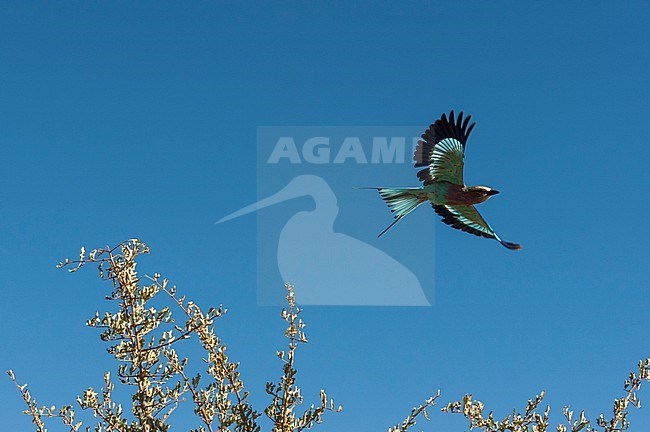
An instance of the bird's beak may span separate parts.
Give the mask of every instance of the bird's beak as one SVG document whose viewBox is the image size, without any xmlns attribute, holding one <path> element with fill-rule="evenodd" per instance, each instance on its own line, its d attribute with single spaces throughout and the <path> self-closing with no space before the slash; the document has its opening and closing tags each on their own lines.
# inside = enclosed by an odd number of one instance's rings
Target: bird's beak
<svg viewBox="0 0 650 432">
<path fill-rule="evenodd" d="M 497 190 L 492 189 L 486 193 L 490 196 L 495 195 L 501 193 Z"/>
</svg>

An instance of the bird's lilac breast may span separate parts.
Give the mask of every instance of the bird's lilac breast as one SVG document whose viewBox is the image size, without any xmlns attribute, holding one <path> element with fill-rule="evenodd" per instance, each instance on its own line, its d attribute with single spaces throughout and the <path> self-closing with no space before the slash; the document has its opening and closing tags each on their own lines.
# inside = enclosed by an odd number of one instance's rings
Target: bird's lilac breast
<svg viewBox="0 0 650 432">
<path fill-rule="evenodd" d="M 425 188 L 427 191 L 429 200 L 435 205 L 467 205 L 476 204 L 484 201 L 488 197 L 483 197 L 469 191 L 463 186 L 447 182 L 436 182 L 429 185 Z"/>
</svg>

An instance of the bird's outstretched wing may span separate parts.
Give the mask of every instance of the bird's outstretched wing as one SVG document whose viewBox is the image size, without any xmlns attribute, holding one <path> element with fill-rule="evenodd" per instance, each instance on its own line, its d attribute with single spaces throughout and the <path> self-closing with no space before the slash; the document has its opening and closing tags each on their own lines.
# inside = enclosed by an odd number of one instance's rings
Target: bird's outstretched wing
<svg viewBox="0 0 650 432">
<path fill-rule="evenodd" d="M 433 205 L 434 210 L 443 218 L 442 222 L 460 230 L 479 236 L 495 239 L 508 249 L 514 250 L 522 248 L 519 244 L 503 241 L 494 231 L 478 212 L 473 205 Z"/>
<path fill-rule="evenodd" d="M 448 181 L 455 184 L 463 185 L 463 176 L 464 154 L 466 142 L 476 122 L 469 125 L 471 115 L 464 119 L 461 111 L 456 119 L 452 110 L 449 115 L 449 120 L 445 113 L 424 132 L 417 144 L 414 155 L 415 167 L 427 167 L 417 173 L 418 178 L 423 182 L 425 186 L 434 181 Z"/>
</svg>

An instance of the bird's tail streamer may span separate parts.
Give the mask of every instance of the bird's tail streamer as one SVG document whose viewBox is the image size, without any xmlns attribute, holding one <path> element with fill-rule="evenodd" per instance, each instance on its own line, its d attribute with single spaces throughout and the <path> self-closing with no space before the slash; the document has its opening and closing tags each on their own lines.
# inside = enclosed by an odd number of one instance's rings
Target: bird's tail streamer
<svg viewBox="0 0 650 432">
<path fill-rule="evenodd" d="M 394 214 L 395 220 L 377 236 L 380 237 L 385 233 L 404 217 L 411 212 L 421 204 L 427 200 L 426 194 L 422 188 L 368 188 L 370 189 L 377 189 L 380 195 Z"/>
</svg>

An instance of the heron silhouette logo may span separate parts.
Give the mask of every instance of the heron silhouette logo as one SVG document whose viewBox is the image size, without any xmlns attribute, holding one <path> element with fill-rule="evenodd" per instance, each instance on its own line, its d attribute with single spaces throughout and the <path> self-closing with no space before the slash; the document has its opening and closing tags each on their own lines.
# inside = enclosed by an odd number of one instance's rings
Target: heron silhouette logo
<svg viewBox="0 0 650 432">
<path fill-rule="evenodd" d="M 410 306 L 430 306 L 418 279 L 413 272 L 386 252 L 364 241 L 342 232 L 335 232 L 334 224 L 339 214 L 337 196 L 323 176 L 312 174 L 299 174 L 270 190 L 265 185 L 266 193 L 257 201 L 220 219 L 218 225 L 255 212 L 258 218 L 258 239 L 263 238 L 266 243 L 270 237 L 277 243 L 272 246 L 266 244 L 266 255 L 276 254 L 277 269 L 283 281 L 293 283 L 300 303 L 304 305 Z M 301 197 L 309 197 L 313 202 L 313 209 L 296 211 L 284 220 L 275 220 L 274 226 L 281 231 L 276 237 L 259 232 L 259 218 L 264 217 L 265 212 Z M 268 161 L 268 152 L 257 159 Z M 263 263 L 270 264 L 270 259 L 263 259 Z M 258 251 L 258 268 L 259 272 L 260 251 Z M 281 284 L 277 291 L 281 293 Z"/>
<path fill-rule="evenodd" d="M 406 305 L 421 306 L 429 304 L 415 275 L 404 266 L 384 252 L 360 240 L 345 234 L 334 232 L 334 223 L 339 211 L 335 194 L 323 178 L 313 175 L 300 175 L 291 180 L 284 188 L 275 194 L 239 210 L 221 219 L 218 224 L 282 202 L 307 195 L 312 197 L 315 203 L 315 210 L 298 212 L 289 219 L 281 230 L 277 252 L 277 263 L 283 279 L 294 284 L 302 304 L 333 305 Z"/>
</svg>

